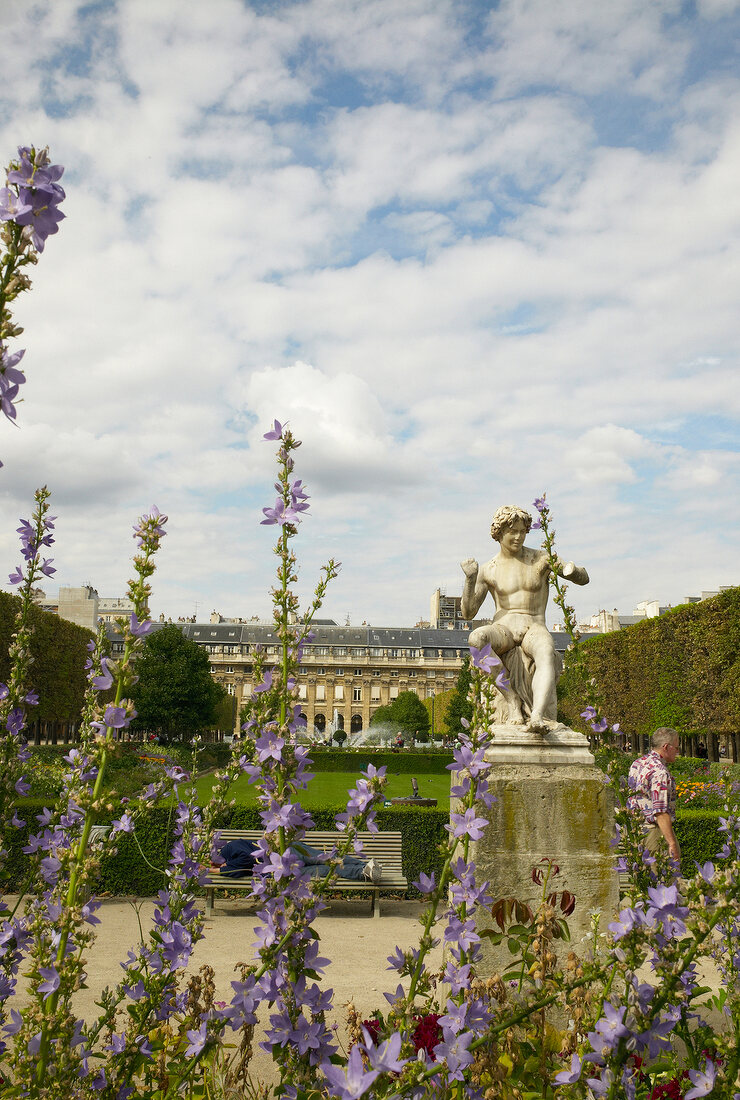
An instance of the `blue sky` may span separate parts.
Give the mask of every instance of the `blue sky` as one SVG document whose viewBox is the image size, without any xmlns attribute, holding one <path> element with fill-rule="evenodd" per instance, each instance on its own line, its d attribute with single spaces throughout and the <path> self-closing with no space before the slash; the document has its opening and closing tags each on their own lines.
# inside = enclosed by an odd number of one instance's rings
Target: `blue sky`
<svg viewBox="0 0 740 1100">
<path fill-rule="evenodd" d="M 260 509 L 272 499 L 271 449 L 260 437 L 276 416 L 304 439 L 298 463 L 314 499 L 301 533 L 302 590 L 311 590 L 319 563 L 331 555 L 345 563 L 325 606 L 327 615 L 380 625 L 423 619 L 434 588 L 460 591 L 460 559 L 491 557 L 490 515 L 502 503 L 525 504 L 547 489 L 562 553 L 588 566 L 592 584 L 572 594 L 580 615 L 655 598 L 663 603 L 740 580 L 738 569 L 738 248 L 740 224 L 740 5 L 731 0 L 508 1 L 494 5 L 438 0 L 307 0 L 301 3 L 160 0 L 89 3 L 6 0 L 0 11 L 0 158 L 7 163 L 18 144 L 46 144 L 66 169 L 67 217 L 34 272 L 34 290 L 18 303 L 28 380 L 17 429 L 3 432 L 1 490 L 6 516 L 27 515 L 34 486 L 49 483 L 58 513 L 57 578 L 61 584 L 91 583 L 105 596 L 125 590 L 131 523 L 153 502 L 172 517 L 152 600 L 155 614 L 266 615 L 273 560 Z M 17 556 L 11 524 L 0 538 L 0 568 L 9 573 Z"/>
</svg>

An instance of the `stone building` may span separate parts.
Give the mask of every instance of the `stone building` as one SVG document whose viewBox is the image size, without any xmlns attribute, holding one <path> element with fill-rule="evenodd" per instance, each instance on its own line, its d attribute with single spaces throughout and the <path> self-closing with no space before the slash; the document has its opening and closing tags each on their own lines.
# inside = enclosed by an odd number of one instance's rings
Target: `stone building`
<svg viewBox="0 0 740 1100">
<path fill-rule="evenodd" d="M 410 690 L 425 699 L 454 687 L 463 658 L 468 652 L 467 629 L 431 629 L 313 624 L 314 639 L 304 647 L 298 680 L 299 699 L 311 731 L 323 733 L 333 721 L 348 732 L 357 733 L 366 730 L 376 709 L 391 702 L 400 692 Z M 208 650 L 213 678 L 225 685 L 229 694 L 236 695 L 239 707 L 249 696 L 254 686 L 252 671 L 255 648 L 259 645 L 265 653 L 267 666 L 278 657 L 279 643 L 272 624 L 189 623 L 179 624 L 187 637 Z"/>
</svg>

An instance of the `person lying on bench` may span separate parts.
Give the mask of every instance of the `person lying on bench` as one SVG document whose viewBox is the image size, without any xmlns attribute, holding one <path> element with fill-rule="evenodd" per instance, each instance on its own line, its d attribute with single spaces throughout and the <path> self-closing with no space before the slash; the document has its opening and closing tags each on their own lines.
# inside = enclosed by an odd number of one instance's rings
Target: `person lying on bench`
<svg viewBox="0 0 740 1100">
<path fill-rule="evenodd" d="M 355 881 L 365 880 L 377 884 L 382 880 L 382 870 L 377 860 L 371 859 L 367 861 L 353 855 L 345 854 L 338 868 L 337 873 L 338 877 Z M 308 877 L 326 876 L 329 872 L 326 853 L 304 842 L 297 842 L 290 846 L 290 850 L 302 861 Z"/>
<path fill-rule="evenodd" d="M 234 878 L 250 877 L 258 854 L 258 846 L 256 842 L 245 839 L 231 839 L 219 849 L 219 854 L 213 857 L 212 866 L 218 873 Z M 355 881 L 365 880 L 377 884 L 382 880 L 382 870 L 377 860 L 365 861 L 354 855 L 345 855 L 337 871 L 338 877 Z M 308 877 L 319 877 L 327 875 L 329 871 L 326 854 L 304 842 L 292 844 L 289 850 L 299 858 Z"/>
</svg>

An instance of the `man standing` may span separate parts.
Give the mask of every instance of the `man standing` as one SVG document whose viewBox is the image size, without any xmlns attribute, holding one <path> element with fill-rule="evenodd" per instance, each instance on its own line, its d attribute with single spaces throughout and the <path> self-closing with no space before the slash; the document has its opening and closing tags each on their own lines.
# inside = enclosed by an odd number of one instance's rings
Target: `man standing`
<svg viewBox="0 0 740 1100">
<path fill-rule="evenodd" d="M 658 851 L 663 842 L 667 843 L 670 856 L 675 861 L 680 861 L 680 851 L 674 830 L 676 799 L 676 785 L 667 765 L 674 763 L 678 753 L 679 735 L 673 728 L 661 727 L 654 732 L 651 739 L 651 751 L 634 761 L 630 769 L 628 783 L 631 792 L 628 798 L 628 808 L 642 814 L 645 830 L 645 846 L 650 853 Z"/>
</svg>

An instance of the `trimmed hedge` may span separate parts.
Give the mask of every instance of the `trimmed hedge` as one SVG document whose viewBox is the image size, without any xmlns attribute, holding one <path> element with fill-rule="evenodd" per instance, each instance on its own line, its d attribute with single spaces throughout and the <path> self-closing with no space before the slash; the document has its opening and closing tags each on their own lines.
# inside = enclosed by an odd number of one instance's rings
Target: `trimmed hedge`
<svg viewBox="0 0 740 1100">
<path fill-rule="evenodd" d="M 50 721 L 78 722 L 80 717 L 87 685 L 85 661 L 88 657 L 87 644 L 96 636 L 92 632 L 33 606 L 30 613 L 32 629 L 30 645 L 33 662 L 30 676 L 32 685 L 39 693 L 40 703 L 28 716 L 29 722 Z M 9 649 L 15 627 L 15 618 L 20 606 L 20 596 L 0 591 L 0 682 L 6 683 L 10 670 Z"/>
<path fill-rule="evenodd" d="M 102 860 L 99 891 L 115 895 L 153 896 L 164 887 L 168 854 L 172 844 L 175 807 L 159 806 L 139 816 L 134 834 L 120 834 L 117 840 L 117 853 Z M 444 826 L 450 821 L 447 812 L 428 807 L 378 808 L 377 821 L 380 831 L 398 831 L 402 833 L 403 869 L 409 883 L 418 879 L 420 872 L 441 871 L 442 861 L 439 845 L 447 836 Z M 38 827 L 33 815 L 43 809 L 44 801 L 28 799 L 18 810 L 27 823 L 26 828 L 12 832 L 7 845 L 9 852 L 7 868 L 10 891 L 21 888 L 26 858 L 22 852 L 33 826 Z M 226 809 L 219 824 L 223 827 L 247 829 L 261 829 L 259 808 L 239 805 Z M 317 829 L 333 829 L 335 815 L 345 808 L 337 806 L 311 810 L 311 815 Z M 418 892 L 409 887 L 410 896 L 419 896 Z M 109 824 L 102 817 L 99 824 Z"/>
<path fill-rule="evenodd" d="M 314 747 L 311 752 L 312 767 L 312 772 L 340 772 L 358 774 L 371 763 L 376 767 L 385 766 L 392 774 L 445 774 L 453 758 L 450 750 L 424 751 L 402 750 L 396 753 L 388 750 L 363 749 L 350 751 L 318 749 Z"/>
<path fill-rule="evenodd" d="M 694 862 L 701 864 L 714 860 L 725 842 L 726 834 L 719 832 L 720 817 L 725 816 L 723 812 L 707 809 L 678 809 L 676 816 L 675 830 L 681 851 L 683 875 L 689 876 L 695 873 Z"/>
<path fill-rule="evenodd" d="M 584 699 L 591 698 L 593 681 L 600 707 L 610 721 L 619 721 L 624 732 L 646 736 L 659 726 L 673 727 L 683 736 L 704 738 L 714 760 L 717 734 L 737 734 L 740 730 L 740 587 L 734 587 L 700 603 L 680 606 L 666 613 L 612 633 L 584 638 L 576 651 L 567 655 L 565 671 L 558 686 L 559 712 L 566 723 L 576 729 L 586 729 L 581 714 Z"/>
</svg>

